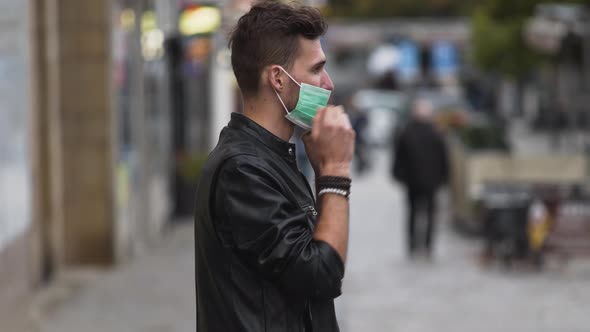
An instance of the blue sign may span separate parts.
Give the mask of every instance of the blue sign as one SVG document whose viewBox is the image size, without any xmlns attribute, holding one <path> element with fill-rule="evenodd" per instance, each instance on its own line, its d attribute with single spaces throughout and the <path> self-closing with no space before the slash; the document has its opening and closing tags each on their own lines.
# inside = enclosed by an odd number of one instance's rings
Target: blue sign
<svg viewBox="0 0 590 332">
<path fill-rule="evenodd" d="M 412 80 L 417 78 L 420 69 L 419 66 L 419 58 L 420 54 L 417 46 L 414 42 L 408 41 L 403 41 L 398 44 L 398 48 L 400 55 L 400 61 L 398 67 L 398 73 L 401 80 Z"/>
<path fill-rule="evenodd" d="M 431 57 L 432 70 L 435 75 L 440 77 L 443 76 L 455 75 L 458 70 L 458 56 L 456 47 L 452 44 L 448 42 L 444 41 L 438 41 L 433 44 L 431 50 Z"/>
</svg>

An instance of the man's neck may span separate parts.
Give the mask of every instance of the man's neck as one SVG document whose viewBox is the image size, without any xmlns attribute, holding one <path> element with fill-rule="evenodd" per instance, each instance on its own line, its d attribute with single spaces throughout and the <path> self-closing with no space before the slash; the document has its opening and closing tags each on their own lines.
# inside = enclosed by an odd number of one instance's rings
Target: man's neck
<svg viewBox="0 0 590 332">
<path fill-rule="evenodd" d="M 276 136 L 286 141 L 289 141 L 293 134 L 294 129 L 294 125 L 289 122 L 285 117 L 286 112 L 278 112 L 278 109 L 283 107 L 278 102 L 264 96 L 252 97 L 244 100 L 244 109 L 243 114 Z"/>
</svg>

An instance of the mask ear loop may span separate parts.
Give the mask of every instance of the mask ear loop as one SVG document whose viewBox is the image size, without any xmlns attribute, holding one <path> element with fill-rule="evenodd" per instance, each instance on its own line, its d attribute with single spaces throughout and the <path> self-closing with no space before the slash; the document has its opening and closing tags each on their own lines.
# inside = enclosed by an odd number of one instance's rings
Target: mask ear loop
<svg viewBox="0 0 590 332">
<path fill-rule="evenodd" d="M 300 85 L 284 68 L 280 67 L 279 67 L 292 81 L 300 87 L 302 86 Z"/>
<path fill-rule="evenodd" d="M 290 114 L 286 107 L 286 106 L 282 100 L 282 99 L 279 95 L 277 91 L 274 89 L 273 89 L 278 98 L 284 109 L 288 116 L 288 114 Z"/>
<path fill-rule="evenodd" d="M 291 114 L 290 113 L 276 90 L 276 89 L 273 88 L 274 91 L 287 114 Z M 279 66 L 280 69 L 296 84 L 301 88 L 301 86 L 287 71 L 283 68 Z"/>
</svg>

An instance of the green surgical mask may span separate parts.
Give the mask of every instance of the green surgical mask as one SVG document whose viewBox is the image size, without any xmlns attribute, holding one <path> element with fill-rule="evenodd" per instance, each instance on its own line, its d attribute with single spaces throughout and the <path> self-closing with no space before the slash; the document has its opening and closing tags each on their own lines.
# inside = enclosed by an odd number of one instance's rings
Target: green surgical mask
<svg viewBox="0 0 590 332">
<path fill-rule="evenodd" d="M 294 110 L 293 109 L 290 113 L 276 90 L 275 91 L 276 94 L 287 113 L 286 118 L 296 125 L 306 130 L 311 131 L 313 119 L 317 113 L 318 109 L 326 106 L 331 95 L 331 91 L 315 86 L 304 83 L 299 84 L 287 71 L 281 68 L 290 79 L 300 87 L 299 98 Z"/>
</svg>

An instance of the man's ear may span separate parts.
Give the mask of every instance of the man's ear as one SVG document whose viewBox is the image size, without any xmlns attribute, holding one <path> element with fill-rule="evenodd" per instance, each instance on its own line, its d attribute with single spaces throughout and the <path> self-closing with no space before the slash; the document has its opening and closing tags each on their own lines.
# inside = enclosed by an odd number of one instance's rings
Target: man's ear
<svg viewBox="0 0 590 332">
<path fill-rule="evenodd" d="M 284 80 L 284 76 L 279 66 L 275 65 L 274 65 L 267 67 L 266 71 L 268 76 L 268 81 L 272 88 L 274 88 L 276 91 L 281 92 L 284 86 L 285 81 Z"/>
</svg>

